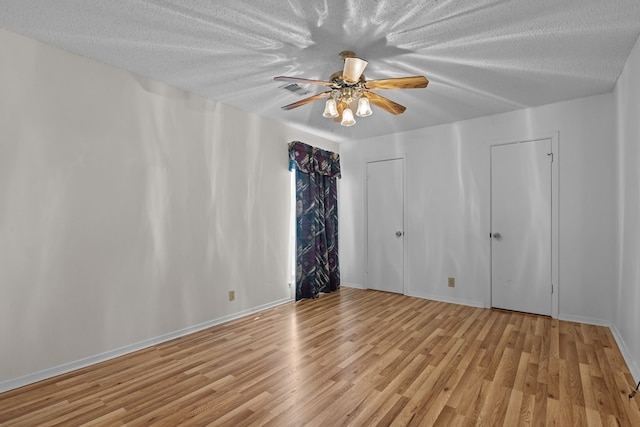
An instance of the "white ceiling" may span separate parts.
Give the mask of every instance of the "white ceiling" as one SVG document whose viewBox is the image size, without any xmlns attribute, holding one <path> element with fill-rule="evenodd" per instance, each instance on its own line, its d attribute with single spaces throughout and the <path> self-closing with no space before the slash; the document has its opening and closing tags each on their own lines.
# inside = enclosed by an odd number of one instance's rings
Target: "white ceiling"
<svg viewBox="0 0 640 427">
<path fill-rule="evenodd" d="M 0 26 L 9 30 L 254 113 L 312 131 L 334 140 L 362 139 L 611 91 L 640 32 L 640 0 L 405 0 L 271 0 L 237 1 L 225 0 L 0 0 Z M 284 75 L 324 80 L 343 67 L 338 52 L 349 49 L 368 62 L 366 79 L 424 75 L 431 81 L 427 89 L 385 90 L 378 93 L 408 107 L 405 113 L 396 117 L 374 106 L 374 116 L 359 119 L 357 124 L 349 129 L 321 116 L 324 102 L 319 101 L 285 112 L 280 107 L 325 90 L 322 86 L 305 86 L 311 93 L 302 97 L 279 88 L 283 83 L 272 81 L 273 76 Z"/>
</svg>

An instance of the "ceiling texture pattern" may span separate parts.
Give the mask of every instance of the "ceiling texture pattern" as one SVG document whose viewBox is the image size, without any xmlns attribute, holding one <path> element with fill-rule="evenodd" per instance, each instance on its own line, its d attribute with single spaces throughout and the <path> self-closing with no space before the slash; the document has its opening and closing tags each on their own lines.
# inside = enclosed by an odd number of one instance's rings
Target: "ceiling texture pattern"
<svg viewBox="0 0 640 427">
<path fill-rule="evenodd" d="M 0 0 L 0 27 L 46 43 L 250 112 L 307 130 L 336 141 L 362 139 L 587 96 L 611 91 L 640 32 L 640 1 L 636 0 L 335 0 L 240 1 L 204 0 Z M 370 63 L 365 71 L 367 80 L 422 75 L 431 80 L 427 89 L 383 90 L 376 92 L 407 107 L 405 114 L 395 116 L 373 106 L 374 114 L 349 128 L 322 117 L 324 102 L 319 101 L 285 112 L 280 107 L 325 90 L 322 86 L 300 85 L 310 93 L 301 96 L 285 90 L 272 78 L 281 75 L 324 80 L 344 66 L 338 52 L 351 50 Z"/>
</svg>

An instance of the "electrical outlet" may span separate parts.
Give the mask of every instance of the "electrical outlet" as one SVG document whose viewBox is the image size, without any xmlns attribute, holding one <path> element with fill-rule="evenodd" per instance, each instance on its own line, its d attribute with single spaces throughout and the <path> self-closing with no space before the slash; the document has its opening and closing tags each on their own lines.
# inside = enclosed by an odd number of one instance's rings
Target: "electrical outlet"
<svg viewBox="0 0 640 427">
<path fill-rule="evenodd" d="M 455 277 L 448 277 L 448 287 L 455 287 Z"/>
<path fill-rule="evenodd" d="M 229 291 L 228 296 L 229 301 L 234 301 L 235 299 L 235 291 L 231 290 L 233 291 Z"/>
</svg>

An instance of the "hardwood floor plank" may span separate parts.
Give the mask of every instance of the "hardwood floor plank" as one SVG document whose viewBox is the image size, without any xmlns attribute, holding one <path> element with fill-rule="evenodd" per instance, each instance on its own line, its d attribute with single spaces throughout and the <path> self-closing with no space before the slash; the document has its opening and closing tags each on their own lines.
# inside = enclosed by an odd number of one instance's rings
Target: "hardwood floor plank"
<svg viewBox="0 0 640 427">
<path fill-rule="evenodd" d="M 547 317 L 449 304 L 388 293 L 345 288 L 314 300 L 290 303 L 45 381 L 0 394 L 0 426 L 82 425 L 173 426 L 179 425 L 244 426 L 410 426 L 450 425 L 463 426 L 640 425 L 640 412 L 637 401 L 626 398 L 634 382 L 611 333 L 607 328 L 560 321 Z"/>
<path fill-rule="evenodd" d="M 561 418 L 560 401 L 554 398 L 548 398 L 546 406 L 546 419 L 544 425 L 547 426 L 557 426 L 561 427 L 568 425 L 562 423 L 564 422 Z"/>
<path fill-rule="evenodd" d="M 503 424 L 506 426 L 517 426 L 521 417 L 521 410 L 523 399 L 523 391 L 513 389 L 511 392 L 505 415 L 505 419 Z"/>
<path fill-rule="evenodd" d="M 383 393 L 373 390 L 374 391 L 369 393 L 367 398 L 361 400 L 359 404 L 353 405 L 351 410 L 347 413 L 343 419 L 343 424 L 346 425 L 356 426 L 365 425 L 365 421 L 370 418 L 372 414 L 386 402 L 391 399 L 395 401 L 399 400 L 402 396 L 395 394 L 391 394 Z M 409 400 L 405 398 L 404 401 Z"/>
<path fill-rule="evenodd" d="M 589 427 L 601 427 L 602 425 L 602 421 L 599 413 L 595 410 L 590 408 L 586 408 L 586 417 L 587 423 L 585 424 Z"/>
<path fill-rule="evenodd" d="M 548 343 L 549 347 L 546 359 L 548 363 L 548 376 L 547 380 L 548 382 L 547 393 L 555 399 L 559 399 L 560 389 L 560 373 L 559 340 L 558 325 L 559 321 L 555 319 L 552 319 L 548 329 L 549 342 Z"/>
<path fill-rule="evenodd" d="M 533 426 L 535 417 L 534 415 L 535 411 L 535 395 L 529 394 L 522 392 L 522 401 L 518 418 L 513 426 Z"/>
<path fill-rule="evenodd" d="M 380 405 L 369 414 L 365 413 L 363 419 L 362 423 L 352 423 L 352 425 L 373 426 L 388 426 L 399 425 L 397 415 L 389 424 L 388 419 L 388 413 L 395 413 L 400 408 L 404 408 L 407 404 L 408 398 L 398 395 L 392 395 L 382 401 Z"/>
<path fill-rule="evenodd" d="M 449 406 L 445 406 L 440 413 L 438 417 L 433 424 L 434 427 L 445 427 L 454 425 L 453 420 L 456 415 L 455 409 Z"/>
</svg>

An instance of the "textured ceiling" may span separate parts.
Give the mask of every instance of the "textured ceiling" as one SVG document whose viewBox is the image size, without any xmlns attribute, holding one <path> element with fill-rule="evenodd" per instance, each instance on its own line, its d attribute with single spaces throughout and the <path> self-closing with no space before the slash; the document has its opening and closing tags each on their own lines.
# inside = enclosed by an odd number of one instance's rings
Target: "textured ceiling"
<svg viewBox="0 0 640 427">
<path fill-rule="evenodd" d="M 387 0 L 383 1 L 305 0 L 272 1 L 164 0 L 0 0 L 0 25 L 6 29 L 269 118 L 304 128 L 334 140 L 361 139 L 607 92 L 611 91 L 640 32 L 640 0 Z M 396 117 L 374 106 L 374 116 L 359 119 L 355 127 L 347 128 L 322 117 L 322 100 L 285 112 L 280 107 L 304 98 L 280 88 L 283 83 L 272 81 L 273 76 L 284 75 L 324 80 L 343 67 L 338 52 L 349 49 L 370 62 L 365 72 L 367 79 L 423 75 L 431 81 L 427 89 L 387 90 L 377 92 L 407 107 L 407 112 Z M 311 95 L 324 91 L 324 87 L 304 85 Z"/>
</svg>

